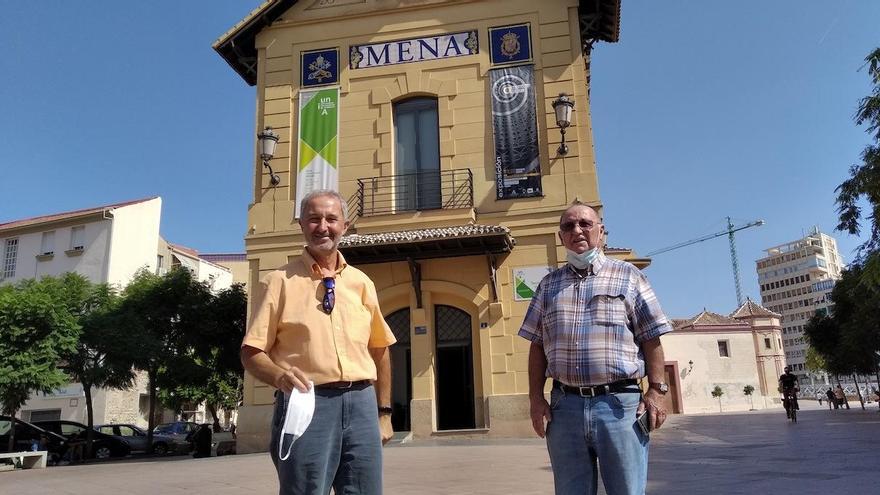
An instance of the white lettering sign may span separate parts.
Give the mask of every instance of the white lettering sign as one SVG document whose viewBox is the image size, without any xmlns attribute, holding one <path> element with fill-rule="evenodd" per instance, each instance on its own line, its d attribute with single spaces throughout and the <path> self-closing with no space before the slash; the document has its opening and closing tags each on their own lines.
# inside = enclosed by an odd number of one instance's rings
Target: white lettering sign
<svg viewBox="0 0 880 495">
<path fill-rule="evenodd" d="M 364 45 L 355 45 L 350 47 L 350 66 L 355 69 L 378 67 L 390 65 L 471 55 L 478 53 L 477 31 L 469 31 L 457 33 Z"/>
</svg>

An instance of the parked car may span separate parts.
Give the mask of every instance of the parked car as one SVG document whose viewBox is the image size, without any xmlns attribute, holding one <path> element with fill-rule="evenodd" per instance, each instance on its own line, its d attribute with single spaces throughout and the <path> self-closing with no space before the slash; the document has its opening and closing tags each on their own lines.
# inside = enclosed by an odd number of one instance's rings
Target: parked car
<svg viewBox="0 0 880 495">
<path fill-rule="evenodd" d="M 128 424 L 104 424 L 95 426 L 95 430 L 121 439 L 125 441 L 130 445 L 132 452 L 145 452 L 148 450 L 147 445 L 147 433 L 136 425 Z M 177 454 L 185 454 L 189 452 L 191 448 L 190 443 L 176 438 L 172 436 L 159 434 L 154 433 L 152 441 L 153 453 L 159 455 L 163 455 L 168 453 Z"/>
<path fill-rule="evenodd" d="M 100 459 L 104 459 L 112 457 L 124 457 L 130 454 L 131 449 L 128 443 L 124 440 L 97 431 L 93 431 L 93 439 L 92 458 Z M 87 433 L 87 427 L 80 423 L 67 420 L 56 420 L 52 421 L 43 421 L 35 422 L 34 424 L 44 429 L 63 436 L 69 441 L 76 439 L 85 441 Z"/>
<path fill-rule="evenodd" d="M 230 431 L 212 432 L 212 456 L 232 455 L 237 453 L 237 441 L 235 433 Z"/>
<path fill-rule="evenodd" d="M 47 460 L 49 464 L 56 464 L 67 451 L 68 447 L 66 438 L 28 422 L 23 421 L 17 418 L 13 418 L 0 414 L 0 453 L 9 452 L 8 445 L 13 423 L 15 424 L 15 442 L 12 452 L 30 451 L 35 442 L 38 447 L 48 451 Z"/>
<path fill-rule="evenodd" d="M 191 437 L 199 427 L 198 423 L 190 422 L 179 421 L 175 422 L 160 424 L 154 428 L 153 433 L 162 435 L 172 437 L 181 442 L 191 443 Z"/>
</svg>

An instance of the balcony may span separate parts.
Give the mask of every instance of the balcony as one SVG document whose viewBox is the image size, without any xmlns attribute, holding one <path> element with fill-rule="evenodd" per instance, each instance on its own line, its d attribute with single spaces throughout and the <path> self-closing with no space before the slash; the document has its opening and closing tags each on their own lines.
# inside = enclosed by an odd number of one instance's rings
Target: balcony
<svg viewBox="0 0 880 495">
<path fill-rule="evenodd" d="M 349 207 L 356 217 L 366 217 L 418 211 L 473 208 L 473 177 L 470 169 L 459 169 L 357 179 L 357 191 L 349 200 Z"/>
</svg>

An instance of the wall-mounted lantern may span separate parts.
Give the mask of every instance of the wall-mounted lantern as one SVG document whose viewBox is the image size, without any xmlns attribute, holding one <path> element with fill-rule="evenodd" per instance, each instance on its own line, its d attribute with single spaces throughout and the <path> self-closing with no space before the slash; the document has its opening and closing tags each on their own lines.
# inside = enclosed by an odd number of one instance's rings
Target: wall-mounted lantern
<svg viewBox="0 0 880 495">
<path fill-rule="evenodd" d="M 571 119 L 574 103 L 566 93 L 560 93 L 557 99 L 556 99 L 551 103 L 555 113 L 557 125 L 559 126 L 562 138 L 561 144 L 557 150 L 557 154 L 565 156 L 568 152 L 568 147 L 565 141 L 565 135 L 566 129 L 571 125 Z"/>
<path fill-rule="evenodd" d="M 260 145 L 260 154 L 264 167 L 268 168 L 270 176 L 270 184 L 273 186 L 277 186 L 280 182 L 280 178 L 272 169 L 269 163 L 275 153 L 276 146 L 279 139 L 279 135 L 272 131 L 272 128 L 267 126 L 264 131 L 260 132 L 257 137 Z"/>
</svg>

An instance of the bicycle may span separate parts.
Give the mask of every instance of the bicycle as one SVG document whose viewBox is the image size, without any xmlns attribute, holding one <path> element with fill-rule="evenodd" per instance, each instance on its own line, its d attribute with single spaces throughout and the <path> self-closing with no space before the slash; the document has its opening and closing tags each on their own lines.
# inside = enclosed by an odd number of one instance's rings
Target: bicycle
<svg viewBox="0 0 880 495">
<path fill-rule="evenodd" d="M 793 423 L 797 423 L 797 413 L 798 409 L 796 393 L 798 389 L 788 389 L 783 391 L 783 404 L 786 411 L 787 417 Z"/>
</svg>

